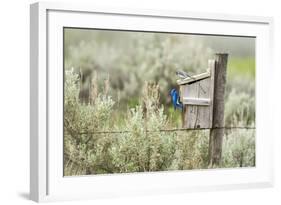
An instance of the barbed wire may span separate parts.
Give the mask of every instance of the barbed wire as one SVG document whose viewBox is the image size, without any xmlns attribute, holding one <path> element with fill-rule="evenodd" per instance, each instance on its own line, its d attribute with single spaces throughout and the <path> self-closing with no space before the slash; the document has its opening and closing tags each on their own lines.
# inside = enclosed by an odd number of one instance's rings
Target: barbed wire
<svg viewBox="0 0 281 205">
<path fill-rule="evenodd" d="M 168 129 L 150 130 L 143 130 L 143 132 L 151 133 L 160 132 L 170 132 L 187 131 L 195 131 L 206 130 L 223 129 L 242 129 L 251 130 L 256 129 L 256 127 L 246 126 L 234 126 L 232 127 L 228 126 L 224 126 L 226 127 L 222 127 L 204 128 L 180 128 Z M 90 131 L 80 132 L 76 133 L 81 135 L 85 134 L 92 134 L 90 135 L 99 134 L 114 134 L 131 133 L 136 131 L 134 130 L 117 130 L 115 131 L 96 131 L 92 132 Z"/>
</svg>

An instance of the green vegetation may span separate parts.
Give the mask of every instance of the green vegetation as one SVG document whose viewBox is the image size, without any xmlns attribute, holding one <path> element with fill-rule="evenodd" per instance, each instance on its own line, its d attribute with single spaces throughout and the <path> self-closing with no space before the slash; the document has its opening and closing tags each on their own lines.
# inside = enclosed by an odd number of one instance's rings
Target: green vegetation
<svg viewBox="0 0 281 205">
<path fill-rule="evenodd" d="M 111 97 L 103 93 L 99 93 L 94 101 L 90 104 L 80 104 L 78 96 L 79 89 L 78 76 L 72 71 L 66 72 L 65 91 L 64 139 L 64 175 L 77 175 L 132 172 L 153 171 L 197 169 L 208 168 L 208 141 L 209 131 L 188 131 L 162 132 L 160 131 L 168 125 L 168 117 L 164 113 L 164 107 L 159 102 L 159 89 L 158 85 L 152 84 L 146 84 L 141 101 L 136 107 L 129 110 L 124 120 L 124 124 L 115 124 L 112 116 L 114 102 Z M 224 142 L 223 162 L 222 167 L 255 166 L 255 143 L 253 130 L 239 130 L 227 132 Z M 239 126 L 244 124 L 244 120 L 249 118 L 249 106 L 246 102 L 235 112 L 227 111 L 226 119 L 231 119 L 230 121 L 235 126 Z M 237 107 L 236 101 L 228 107 Z M 116 133 L 106 133 L 109 131 L 121 131 Z"/>
<path fill-rule="evenodd" d="M 228 68 L 228 74 L 230 78 L 234 78 L 236 76 L 245 76 L 249 78 L 250 80 L 254 80 L 255 78 L 255 58 L 251 57 L 235 57 L 229 59 Z"/>
<path fill-rule="evenodd" d="M 175 71 L 179 69 L 187 71 L 191 74 L 199 73 L 206 70 L 208 60 L 216 51 L 201 37 L 195 36 L 143 33 L 103 31 L 75 30 L 70 29 L 65 31 L 65 52 L 64 141 L 64 175 L 74 175 L 97 174 L 172 170 L 201 169 L 208 169 L 209 161 L 208 151 L 209 143 L 209 131 L 184 131 L 164 132 L 163 129 L 180 128 L 182 124 L 180 111 L 175 111 L 171 105 L 169 91 L 176 86 L 176 80 Z M 255 57 L 250 55 L 243 57 L 230 53 L 227 74 L 227 83 L 225 101 L 225 120 L 226 126 L 255 126 Z M 225 130 L 221 167 L 240 167 L 255 166 L 255 130 L 239 129 Z M 81 101 L 81 90 L 86 95 L 87 101 Z M 78 71 L 82 71 L 84 75 L 82 81 Z M 89 86 L 93 86 L 92 93 L 88 92 Z"/>
</svg>

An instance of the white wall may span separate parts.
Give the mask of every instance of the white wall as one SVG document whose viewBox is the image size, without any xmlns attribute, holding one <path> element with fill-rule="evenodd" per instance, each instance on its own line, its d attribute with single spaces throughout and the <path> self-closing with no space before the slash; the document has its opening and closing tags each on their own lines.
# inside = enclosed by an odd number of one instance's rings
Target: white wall
<svg viewBox="0 0 281 205">
<path fill-rule="evenodd" d="M 1 31 L 0 34 L 0 97 L 0 204 L 31 204 L 32 202 L 27 200 L 29 189 L 29 4 L 35 1 L 23 0 L 1 1 L 0 12 Z M 281 48 L 280 37 L 281 39 L 281 14 L 280 7 L 277 0 L 262 0 L 258 1 L 236 0 L 229 1 L 225 0 L 214 0 L 210 1 L 194 0 L 190 1 L 170 0 L 141 0 L 137 1 L 133 0 L 106 0 L 100 1 L 94 0 L 99 5 L 114 7 L 124 7 L 177 10 L 203 11 L 223 13 L 272 16 L 275 18 L 275 46 L 274 50 L 276 54 L 275 63 L 276 68 L 281 66 L 280 58 Z M 281 183 L 280 138 L 276 138 L 275 144 L 276 178 L 276 188 L 202 193 L 193 193 L 163 196 L 153 196 L 92 201 L 86 201 L 81 204 L 90 204 L 94 203 L 103 204 L 192 204 L 241 204 L 281 204 Z M 275 122 L 271 122 L 276 126 L 279 126 L 280 113 L 279 109 L 275 114 Z M 276 85 L 276 90 L 277 100 L 281 95 L 280 88 L 281 80 Z M 280 68 L 272 77 L 277 79 L 281 78 Z M 78 202 L 68 202 L 72 204 L 78 204 Z M 276 128 L 274 132 L 279 132 Z"/>
</svg>

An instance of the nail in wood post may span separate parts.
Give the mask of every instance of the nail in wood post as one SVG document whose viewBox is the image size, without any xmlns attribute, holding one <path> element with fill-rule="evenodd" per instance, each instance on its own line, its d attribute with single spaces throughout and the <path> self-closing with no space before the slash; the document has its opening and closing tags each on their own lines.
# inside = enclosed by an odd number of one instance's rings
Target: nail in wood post
<svg viewBox="0 0 281 205">
<path fill-rule="evenodd" d="M 221 162 L 222 146 L 224 131 L 225 130 L 220 128 L 224 127 L 224 107 L 225 103 L 224 99 L 226 82 L 226 70 L 227 66 L 228 54 L 216 54 L 215 61 L 215 78 L 214 87 L 213 110 L 213 121 L 212 128 L 210 132 L 209 147 L 209 157 L 210 161 L 209 166 L 212 167 L 217 167 L 219 166 Z"/>
</svg>

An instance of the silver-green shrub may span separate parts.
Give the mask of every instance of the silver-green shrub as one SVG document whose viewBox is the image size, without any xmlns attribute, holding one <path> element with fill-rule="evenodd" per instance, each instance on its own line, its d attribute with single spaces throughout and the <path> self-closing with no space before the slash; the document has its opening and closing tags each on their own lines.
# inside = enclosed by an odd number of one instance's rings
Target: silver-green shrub
<svg viewBox="0 0 281 205">
<path fill-rule="evenodd" d="M 66 70 L 65 74 L 64 95 L 64 175 L 73 175 L 113 173 L 133 172 L 175 170 L 200 169 L 208 168 L 209 158 L 208 154 L 209 138 L 209 131 L 168 131 L 174 127 L 173 118 L 168 119 L 163 106 L 160 100 L 160 85 L 153 83 L 144 83 L 140 98 L 135 106 L 127 107 L 127 113 L 119 116 L 123 117 L 117 121 L 115 115 L 121 113 L 114 110 L 119 108 L 111 96 L 109 90 L 109 77 L 105 82 L 104 88 L 100 89 L 96 89 L 88 104 L 82 103 L 79 99 L 79 94 L 80 84 L 79 75 L 72 70 Z M 223 144 L 222 162 L 221 167 L 240 167 L 255 166 L 255 130 L 249 129 L 226 129 Z M 246 92 L 238 92 L 233 89 L 226 95 L 225 116 L 225 121 L 227 126 L 239 127 L 248 126 L 255 127 L 255 100 L 253 96 Z M 101 86 L 97 82 L 93 82 L 96 87 Z M 97 81 L 96 77 L 93 81 Z M 119 98 L 117 102 L 119 105 Z"/>
<path fill-rule="evenodd" d="M 222 163 L 222 167 L 244 167 L 255 166 L 255 129 L 231 129 L 226 131 L 223 144 Z M 229 95 L 227 100 L 225 113 L 226 117 L 225 118 L 228 125 L 232 127 L 243 127 L 247 126 L 251 128 L 255 126 L 255 116 L 253 116 L 254 112 L 255 102 L 254 98 L 248 94 L 244 93 L 237 93 L 234 89 Z"/>
<path fill-rule="evenodd" d="M 236 130 L 236 131 L 229 133 L 224 139 L 223 148 L 222 167 L 251 167 L 255 166 L 255 130 Z"/>
<path fill-rule="evenodd" d="M 196 169 L 200 169 L 207 168 L 208 164 L 208 135 L 209 131 L 189 131 L 185 132 L 177 132 L 176 139 L 176 147 L 175 158 L 171 167 L 171 169 L 178 170 Z"/>
<path fill-rule="evenodd" d="M 64 151 L 65 175 L 88 174 L 110 172 L 112 168 L 109 163 L 104 163 L 109 157 L 107 149 L 112 142 L 112 140 L 105 135 L 92 134 L 92 133 L 111 129 L 110 128 L 110 118 L 114 103 L 110 96 L 107 96 L 101 93 L 94 99 L 92 104 L 81 104 L 78 99 L 79 87 L 79 76 L 72 70 L 65 72 L 65 76 L 64 115 Z"/>
<path fill-rule="evenodd" d="M 167 116 L 165 115 L 163 106 L 159 106 L 159 89 L 158 85 L 149 85 L 146 83 L 144 87 L 142 102 L 143 104 L 129 110 L 124 126 L 120 129 L 127 131 L 118 136 L 117 143 L 112 146 L 111 151 L 114 165 L 119 169 L 119 172 L 129 172 L 152 171 L 166 170 L 170 167 L 173 160 L 176 146 L 175 138 L 173 137 L 174 133 L 162 132 L 161 129 L 165 128 L 167 123 Z"/>
</svg>

